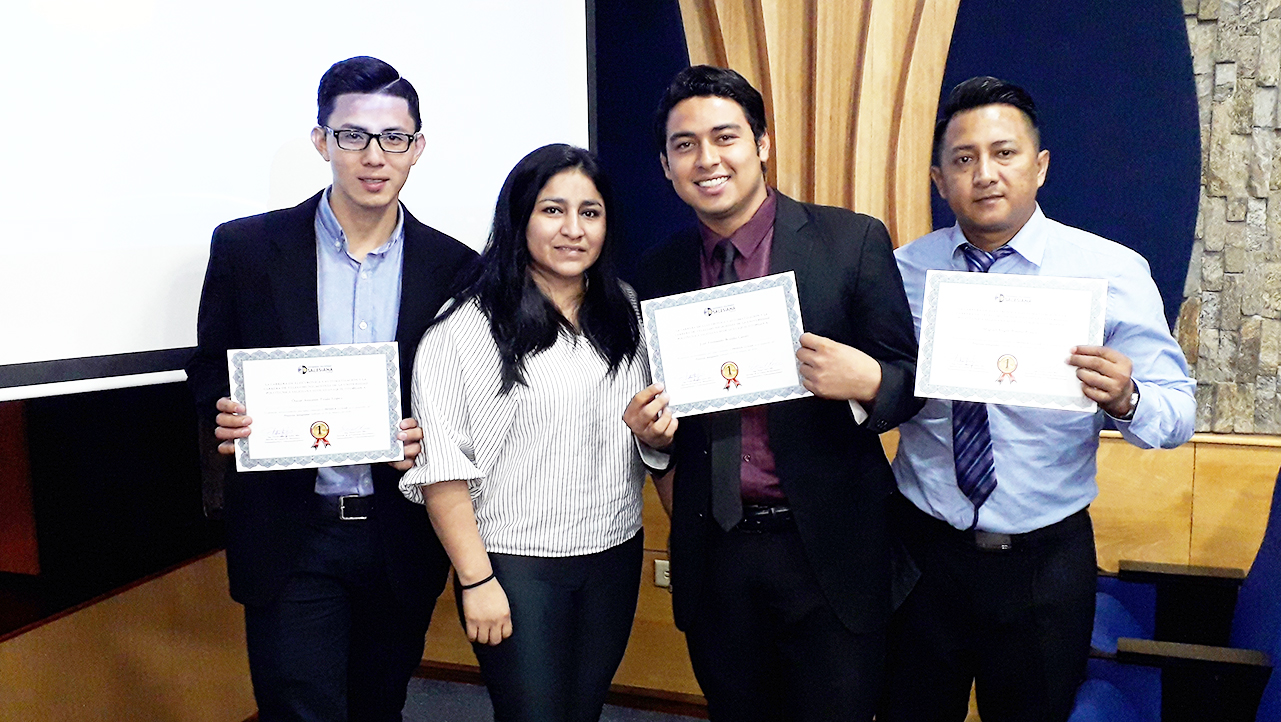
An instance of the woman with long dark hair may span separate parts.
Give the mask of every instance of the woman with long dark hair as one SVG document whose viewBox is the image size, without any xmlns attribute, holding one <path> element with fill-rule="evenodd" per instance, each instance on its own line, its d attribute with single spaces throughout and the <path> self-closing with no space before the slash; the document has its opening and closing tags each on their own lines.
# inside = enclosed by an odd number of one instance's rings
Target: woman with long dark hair
<svg viewBox="0 0 1281 722">
<path fill-rule="evenodd" d="M 641 493 L 645 472 L 632 434 L 620 418 L 634 392 L 650 383 L 633 294 L 619 281 L 610 262 L 612 197 L 608 182 L 591 153 L 568 145 L 548 145 L 529 154 L 510 172 L 499 194 L 489 241 L 470 277 L 423 338 L 414 363 L 414 412 L 424 431 L 422 450 L 400 486 L 409 499 L 425 502 L 432 523 L 455 568 L 455 587 L 462 621 L 475 650 L 499 720 L 598 720 L 609 684 L 624 652 L 636 606 L 642 558 Z"/>
</svg>

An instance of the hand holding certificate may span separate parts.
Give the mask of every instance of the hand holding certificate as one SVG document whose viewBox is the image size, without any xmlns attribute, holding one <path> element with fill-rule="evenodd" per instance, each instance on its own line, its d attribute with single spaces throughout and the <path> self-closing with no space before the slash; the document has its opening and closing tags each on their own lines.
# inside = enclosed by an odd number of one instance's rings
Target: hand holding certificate
<svg viewBox="0 0 1281 722">
<path fill-rule="evenodd" d="M 253 435 L 236 440 L 236 462 L 238 471 L 291 469 L 404 460 L 403 445 L 398 437 L 401 407 L 398 349 L 395 343 L 228 350 L 228 360 L 232 399 L 246 407 L 253 417 Z"/>
<path fill-rule="evenodd" d="M 1095 412 L 1097 404 L 1084 395 L 1075 368 L 1066 362 L 1072 346 L 1102 345 L 1108 284 L 1106 280 L 1022 275 L 932 271 L 927 272 L 915 393 L 919 396 L 1089 412 Z"/>
<path fill-rule="evenodd" d="M 802 385 L 795 355 L 803 329 L 793 273 L 789 272 L 642 302 L 642 313 L 653 379 L 664 384 L 672 414 L 677 417 L 756 405 L 811 395 Z"/>
</svg>

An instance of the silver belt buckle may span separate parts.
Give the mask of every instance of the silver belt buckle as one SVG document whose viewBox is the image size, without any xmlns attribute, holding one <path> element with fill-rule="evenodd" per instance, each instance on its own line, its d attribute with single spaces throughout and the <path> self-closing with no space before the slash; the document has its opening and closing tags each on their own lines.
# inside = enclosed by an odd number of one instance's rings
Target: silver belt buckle
<svg viewBox="0 0 1281 722">
<path fill-rule="evenodd" d="M 976 547 L 985 551 L 1008 551 L 1012 547 L 1010 535 L 990 532 L 978 531 L 974 531 L 974 539 Z"/>
<path fill-rule="evenodd" d="M 354 520 L 367 520 L 369 516 L 347 516 L 346 503 L 348 499 L 358 499 L 363 497 L 356 495 L 339 496 L 339 519 L 347 521 Z"/>
</svg>

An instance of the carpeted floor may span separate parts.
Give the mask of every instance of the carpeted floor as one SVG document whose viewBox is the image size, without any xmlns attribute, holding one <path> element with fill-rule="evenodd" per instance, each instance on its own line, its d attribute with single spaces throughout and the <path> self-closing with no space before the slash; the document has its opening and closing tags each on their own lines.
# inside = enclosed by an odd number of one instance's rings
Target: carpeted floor
<svg viewBox="0 0 1281 722">
<path fill-rule="evenodd" d="M 410 680 L 407 702 L 403 712 L 405 722 L 493 722 L 493 713 L 487 692 L 483 686 L 415 678 Z M 606 705 L 601 722 L 695 722 L 694 718 Z"/>
</svg>

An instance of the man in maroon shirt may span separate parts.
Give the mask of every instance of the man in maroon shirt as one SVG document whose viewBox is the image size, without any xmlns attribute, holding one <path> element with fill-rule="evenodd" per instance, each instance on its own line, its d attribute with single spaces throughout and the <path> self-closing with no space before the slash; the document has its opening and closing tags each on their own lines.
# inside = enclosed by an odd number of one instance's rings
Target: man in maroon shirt
<svg viewBox="0 0 1281 722">
<path fill-rule="evenodd" d="M 871 720 L 880 685 L 890 602 L 891 570 L 885 506 L 895 484 L 877 435 L 911 417 L 920 407 L 912 393 L 917 352 L 912 320 L 887 233 L 880 221 L 848 210 L 800 203 L 767 186 L 764 173 L 770 150 L 762 96 L 735 71 L 696 65 L 675 76 L 654 119 L 662 166 L 677 195 L 694 209 L 700 224 L 662 243 L 643 259 L 638 290 L 645 299 L 791 270 L 795 273 L 805 333 L 797 356 L 804 385 L 815 397 L 674 420 L 659 385 L 638 393 L 624 418 L 643 443 L 671 452 L 670 483 L 672 587 L 676 624 L 685 632 L 693 666 L 714 720 Z"/>
</svg>

